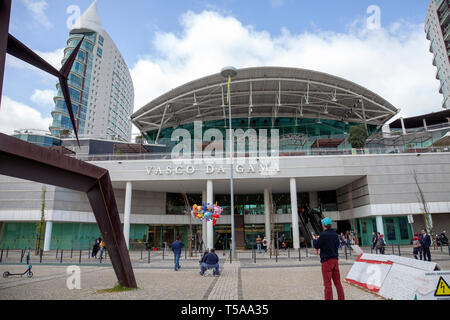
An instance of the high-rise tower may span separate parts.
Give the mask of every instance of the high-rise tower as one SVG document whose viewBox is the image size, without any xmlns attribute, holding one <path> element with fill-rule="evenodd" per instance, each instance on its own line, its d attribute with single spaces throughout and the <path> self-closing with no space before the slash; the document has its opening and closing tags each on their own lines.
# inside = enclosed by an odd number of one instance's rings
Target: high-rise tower
<svg viewBox="0 0 450 320">
<path fill-rule="evenodd" d="M 440 80 L 440 87 L 439 92 L 443 94 L 444 98 L 443 103 L 443 108 L 450 108 L 450 4 L 450 0 L 431 0 L 428 9 L 425 27 L 427 38 L 431 42 L 430 49 L 434 56 L 433 61 L 433 65 L 437 67 L 436 79 Z"/>
<path fill-rule="evenodd" d="M 62 63 L 66 60 L 84 35 L 85 39 L 71 71 L 68 82 L 80 138 L 86 137 L 125 141 L 131 141 L 132 124 L 128 117 L 133 113 L 134 91 L 131 76 L 122 56 L 111 38 L 103 28 L 97 10 L 97 1 L 95 1 L 78 19 L 70 32 Z M 55 98 L 55 108 L 52 113 L 53 122 L 49 129 L 54 136 L 64 136 L 67 132 L 73 130 L 60 87 L 57 85 L 58 92 Z"/>
</svg>

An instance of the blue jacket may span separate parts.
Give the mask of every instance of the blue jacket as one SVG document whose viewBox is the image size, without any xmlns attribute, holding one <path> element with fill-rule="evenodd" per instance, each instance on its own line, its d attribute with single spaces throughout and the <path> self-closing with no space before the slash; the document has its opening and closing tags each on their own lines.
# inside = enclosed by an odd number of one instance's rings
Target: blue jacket
<svg viewBox="0 0 450 320">
<path fill-rule="evenodd" d="M 204 264 L 205 263 L 209 265 L 214 265 L 218 263 L 219 262 L 219 258 L 218 258 L 217 254 L 213 253 L 209 253 L 205 256 L 204 260 Z"/>
<path fill-rule="evenodd" d="M 424 235 L 422 234 L 419 240 L 419 241 L 421 244 L 422 248 L 429 248 L 431 245 L 431 237 L 427 234 Z"/>
<path fill-rule="evenodd" d="M 181 254 L 182 248 L 184 247 L 184 243 L 180 241 L 174 241 L 171 246 L 172 250 L 174 253 L 175 254 Z"/>
<path fill-rule="evenodd" d="M 313 241 L 314 249 L 320 249 L 320 253 L 321 263 L 331 259 L 338 259 L 339 237 L 337 233 L 332 229 L 328 229 L 321 233 L 319 239 Z"/>
</svg>

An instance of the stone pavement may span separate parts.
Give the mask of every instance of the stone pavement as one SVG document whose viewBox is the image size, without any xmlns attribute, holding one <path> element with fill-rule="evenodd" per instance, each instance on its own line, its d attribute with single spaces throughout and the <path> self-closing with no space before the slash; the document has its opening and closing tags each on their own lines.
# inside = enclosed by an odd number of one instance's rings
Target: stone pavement
<svg viewBox="0 0 450 320">
<path fill-rule="evenodd" d="M 95 293 L 100 289 L 112 288 L 118 281 L 111 266 L 105 265 L 81 265 L 81 290 L 69 290 L 66 285 L 67 278 L 66 269 L 71 264 L 61 265 L 33 265 L 34 276 L 30 280 L 25 277 L 0 278 L 0 300 L 46 299 L 55 300 L 200 300 L 323 300 L 323 288 L 320 263 L 317 257 L 313 256 L 300 262 L 293 259 L 281 259 L 277 262 L 273 259 L 258 259 L 256 265 L 249 255 L 231 263 L 228 256 L 219 255 L 221 267 L 221 277 L 215 277 L 211 275 L 199 276 L 199 264 L 197 259 L 180 260 L 182 267 L 177 273 L 173 269 L 173 261 L 172 257 L 148 264 L 144 261 L 133 264 L 139 290 L 115 293 Z M 347 300 L 375 300 L 381 298 L 348 284 L 343 281 L 356 257 L 340 260 L 341 278 Z M 0 266 L 0 276 L 6 271 L 13 273 L 22 273 L 27 269 L 25 264 L 2 264 Z M 450 259 L 437 262 L 443 270 L 450 270 Z"/>
<path fill-rule="evenodd" d="M 225 264 L 222 271 L 220 276 L 212 289 L 211 293 L 208 296 L 208 300 L 238 300 L 239 296 L 238 291 L 239 280 L 240 262 L 233 262 L 230 264 Z"/>
</svg>

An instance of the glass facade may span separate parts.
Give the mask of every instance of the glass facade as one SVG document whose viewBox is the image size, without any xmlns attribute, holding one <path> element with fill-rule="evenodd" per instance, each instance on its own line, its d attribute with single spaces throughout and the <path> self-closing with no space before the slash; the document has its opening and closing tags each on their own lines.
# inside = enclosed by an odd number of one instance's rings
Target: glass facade
<svg viewBox="0 0 450 320">
<path fill-rule="evenodd" d="M 61 146 L 61 140 L 57 138 L 50 136 L 31 134 L 25 133 L 21 133 L 19 134 L 15 134 L 13 135 L 14 137 L 19 139 L 39 146 L 42 147 Z"/>
<path fill-rule="evenodd" d="M 390 245 L 394 244 L 395 245 L 399 244 L 403 245 L 410 244 L 413 234 L 411 226 L 408 222 L 407 217 L 399 217 L 383 217 L 384 238 L 387 244 Z M 372 232 L 378 232 L 376 225 L 376 218 L 363 218 L 361 219 L 356 219 L 356 225 L 358 229 L 358 233 L 363 246 L 371 246 L 372 240 Z"/>
<path fill-rule="evenodd" d="M 346 149 L 351 147 L 348 141 L 348 134 L 351 127 L 360 125 L 360 123 L 351 123 L 347 124 L 342 121 L 320 119 L 311 119 L 279 118 L 272 122 L 272 118 L 251 118 L 250 127 L 247 119 L 232 119 L 232 126 L 233 130 L 242 129 L 244 132 L 249 129 L 255 129 L 258 136 L 260 129 L 267 129 L 268 149 L 270 149 L 270 129 L 279 129 L 280 151 L 297 151 L 310 149 L 317 139 L 342 139 L 342 143 L 336 148 L 341 149 Z M 169 150 L 179 142 L 171 140 L 174 129 L 185 129 L 189 131 L 194 141 L 194 123 L 190 123 L 174 128 L 163 128 L 160 133 L 158 143 L 167 146 Z M 207 129 L 219 129 L 225 141 L 228 137 L 226 131 L 228 127 L 229 123 L 222 120 L 203 122 L 202 125 L 203 135 Z M 149 143 L 155 143 L 158 136 L 158 130 L 147 131 L 146 138 Z M 377 131 L 376 126 L 368 125 L 369 135 Z M 192 151 L 194 147 L 192 144 Z"/>
<path fill-rule="evenodd" d="M 90 85 L 93 63 L 93 52 L 97 37 L 96 32 L 89 32 L 87 33 L 71 34 L 67 42 L 67 47 L 65 48 L 63 64 L 84 36 L 85 37 L 68 78 L 68 82 L 72 105 L 76 123 L 79 135 L 85 135 L 86 118 L 89 96 Z M 55 98 L 55 108 L 52 113 L 53 121 L 50 130 L 53 136 L 60 136 L 62 130 L 66 130 L 73 131 L 72 125 L 59 83 L 57 85 L 58 92 Z"/>
</svg>

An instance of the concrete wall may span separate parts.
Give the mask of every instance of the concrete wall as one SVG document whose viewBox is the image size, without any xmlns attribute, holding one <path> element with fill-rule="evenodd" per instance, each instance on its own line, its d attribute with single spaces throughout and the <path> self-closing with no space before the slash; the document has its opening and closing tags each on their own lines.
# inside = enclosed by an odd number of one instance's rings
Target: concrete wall
<svg viewBox="0 0 450 320">
<path fill-rule="evenodd" d="M 341 188 L 336 191 L 337 197 L 338 210 L 341 211 L 348 210 L 352 208 L 355 208 L 370 204 L 369 193 L 369 188 L 366 176 Z"/>
</svg>

